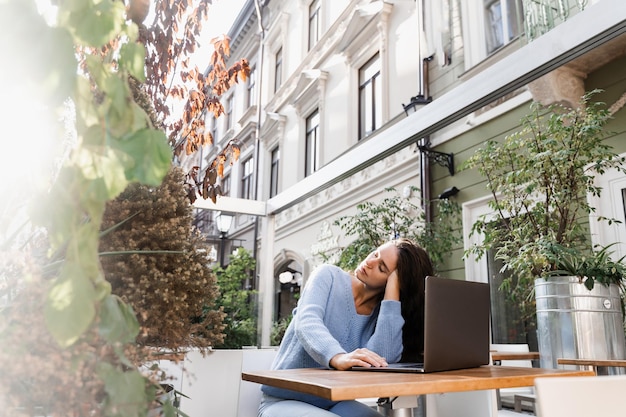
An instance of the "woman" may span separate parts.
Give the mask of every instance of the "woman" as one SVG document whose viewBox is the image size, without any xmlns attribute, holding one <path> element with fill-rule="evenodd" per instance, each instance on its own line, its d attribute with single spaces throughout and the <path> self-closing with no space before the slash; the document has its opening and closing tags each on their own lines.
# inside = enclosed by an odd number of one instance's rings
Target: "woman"
<svg viewBox="0 0 626 417">
<path fill-rule="evenodd" d="M 292 320 L 285 334 L 272 369 L 328 367 L 340 370 L 347 370 L 354 366 L 371 366 L 382 367 L 394 362 L 419 360 L 423 350 L 423 313 L 425 277 L 433 274 L 432 263 L 423 248 L 407 239 L 399 239 L 383 244 L 368 256 L 351 274 L 331 265 L 322 265 L 313 272 L 303 290 Z M 265 385 L 261 387 L 264 394 L 259 410 L 259 417 L 368 417 L 381 416 L 376 411 L 357 401 L 334 402 L 310 395 Z"/>
</svg>

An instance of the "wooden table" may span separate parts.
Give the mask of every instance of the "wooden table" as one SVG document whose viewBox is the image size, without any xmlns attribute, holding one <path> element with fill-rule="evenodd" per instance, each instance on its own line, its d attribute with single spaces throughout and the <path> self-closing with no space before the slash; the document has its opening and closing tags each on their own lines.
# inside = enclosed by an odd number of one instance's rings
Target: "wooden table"
<svg viewBox="0 0 626 417">
<path fill-rule="evenodd" d="M 626 360 L 609 360 L 587 359 L 579 359 L 557 358 L 557 364 L 562 365 L 570 365 L 585 366 L 592 367 L 596 375 L 608 375 L 608 367 L 619 367 L 626 368 Z"/>
<path fill-rule="evenodd" d="M 423 374 L 383 372 L 341 371 L 323 369 L 266 370 L 242 373 L 242 380 L 269 385 L 315 395 L 327 399 L 336 401 L 376 397 L 380 398 L 400 396 L 429 394 L 532 386 L 537 377 L 580 376 L 594 375 L 592 370 L 562 370 L 498 366 L 484 366 L 479 368 Z"/>
<path fill-rule="evenodd" d="M 512 352 L 506 351 L 491 351 L 492 361 L 513 360 L 539 360 L 540 356 L 539 352 L 520 352 L 510 351 Z"/>
</svg>

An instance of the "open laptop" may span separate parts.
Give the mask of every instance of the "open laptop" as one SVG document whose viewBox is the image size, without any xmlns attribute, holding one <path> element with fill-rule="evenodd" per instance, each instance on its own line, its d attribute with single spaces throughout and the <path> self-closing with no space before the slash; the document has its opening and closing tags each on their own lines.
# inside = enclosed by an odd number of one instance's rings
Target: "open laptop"
<svg viewBox="0 0 626 417">
<path fill-rule="evenodd" d="M 353 367 L 352 370 L 365 371 L 400 372 L 411 372 L 424 373 L 477 367 L 489 363 L 489 343 L 490 296 L 489 284 L 471 281 L 456 280 L 430 276 L 426 278 L 425 293 L 424 363 L 401 363 L 391 364 L 387 367 Z"/>
</svg>

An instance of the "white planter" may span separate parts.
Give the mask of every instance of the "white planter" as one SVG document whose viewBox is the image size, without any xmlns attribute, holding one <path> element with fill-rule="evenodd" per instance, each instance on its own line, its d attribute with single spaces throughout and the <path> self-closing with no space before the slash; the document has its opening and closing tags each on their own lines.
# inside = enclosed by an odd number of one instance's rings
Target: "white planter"
<svg viewBox="0 0 626 417">
<path fill-rule="evenodd" d="M 269 369 L 272 361 L 276 354 L 276 348 L 267 349 L 215 350 L 205 356 L 194 350 L 187 352 L 183 362 L 177 364 L 167 361 L 160 361 L 161 369 L 167 370 L 168 374 L 175 377 L 173 381 L 167 381 L 185 396 L 180 398 L 180 410 L 191 417 L 213 416 L 236 417 L 257 417 L 261 393 L 259 384 L 240 380 L 242 371 Z"/>
<path fill-rule="evenodd" d="M 608 286 L 596 284 L 591 292 L 575 277 L 553 277 L 535 280 L 535 297 L 536 301 L 538 341 L 541 367 L 547 368 L 568 367 L 563 365 L 557 366 L 557 358 L 612 359 L 626 359 L 626 347 L 620 298 L 619 287 L 614 284 Z M 609 373 L 623 373 L 624 369 L 614 368 Z"/>
</svg>

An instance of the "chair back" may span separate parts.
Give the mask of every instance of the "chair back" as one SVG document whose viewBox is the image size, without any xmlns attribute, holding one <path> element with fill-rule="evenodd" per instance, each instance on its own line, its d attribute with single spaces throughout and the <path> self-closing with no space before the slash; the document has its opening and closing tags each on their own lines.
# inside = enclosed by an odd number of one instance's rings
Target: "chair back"
<svg viewBox="0 0 626 417">
<path fill-rule="evenodd" d="M 259 384 L 241 380 L 239 389 L 238 406 L 238 410 L 237 417 L 257 417 L 260 402 L 262 394 Z M 277 348 L 268 348 L 264 349 L 243 349 L 243 358 L 241 367 L 241 371 L 250 371 L 270 369 L 272 363 L 277 353 Z"/>
<path fill-rule="evenodd" d="M 612 376 L 552 377 L 539 378 L 535 380 L 535 389 L 537 398 L 536 409 L 538 417 L 588 417 L 592 416 L 613 417 L 621 417 L 625 416 L 624 405 L 624 396 L 626 392 L 626 375 Z"/>
</svg>

